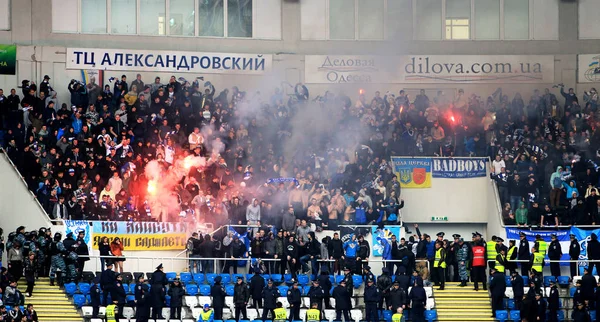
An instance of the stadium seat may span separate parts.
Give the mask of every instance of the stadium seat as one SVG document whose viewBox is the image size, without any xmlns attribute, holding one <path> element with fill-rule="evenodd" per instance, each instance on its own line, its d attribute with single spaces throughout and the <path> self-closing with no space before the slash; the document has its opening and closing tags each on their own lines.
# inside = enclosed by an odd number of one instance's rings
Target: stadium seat
<svg viewBox="0 0 600 322">
<path fill-rule="evenodd" d="M 81 308 L 86 304 L 86 300 L 85 295 L 81 294 L 74 294 L 73 296 L 73 300 L 74 304 L 77 308 Z"/>
<path fill-rule="evenodd" d="M 185 306 L 186 306 L 193 309 L 194 308 L 198 306 L 198 298 L 195 296 L 184 296 L 183 302 Z"/>
<path fill-rule="evenodd" d="M 165 302 L 166 306 L 170 306 L 171 296 L 167 295 L 165 297 Z"/>
<path fill-rule="evenodd" d="M 256 310 L 252 309 L 248 310 L 247 309 L 247 314 L 248 320 L 245 321 L 248 321 L 249 322 L 254 320 L 258 318 L 259 314 L 260 313 Z M 241 321 L 239 322 L 243 321 L 245 320 L 239 320 Z"/>
<path fill-rule="evenodd" d="M 210 296 L 211 290 L 211 286 L 209 285 L 200 285 L 200 295 L 205 296 Z"/>
<path fill-rule="evenodd" d="M 92 317 L 93 315 L 93 307 L 91 306 L 84 306 L 81 308 L 83 317 L 88 319 Z"/>
<path fill-rule="evenodd" d="M 507 287 L 511 287 L 512 286 L 511 281 L 511 276 L 507 275 L 506 277 L 505 275 L 505 279 L 506 285 Z"/>
<path fill-rule="evenodd" d="M 106 315 L 106 307 L 102 306 L 99 309 L 99 311 L 98 315 L 102 317 L 105 317 Z"/>
<path fill-rule="evenodd" d="M 437 311 L 435 310 L 426 310 L 425 313 L 425 318 L 428 322 L 432 322 L 437 319 Z"/>
<path fill-rule="evenodd" d="M 214 285 L 214 279 L 219 275 L 212 273 L 207 273 L 206 276 L 206 280 L 210 285 Z"/>
<path fill-rule="evenodd" d="M 235 286 L 231 284 L 227 285 L 226 285 L 225 289 L 227 296 L 233 296 L 234 294 L 234 292 Z"/>
<path fill-rule="evenodd" d="M 573 298 L 576 291 L 576 288 L 575 287 L 571 287 L 570 289 L 570 293 L 569 293 L 571 298 Z"/>
<path fill-rule="evenodd" d="M 128 284 L 134 282 L 133 276 L 131 272 L 125 272 L 120 274 L 123 277 L 122 282 Z"/>
<path fill-rule="evenodd" d="M 497 320 L 500 322 L 505 322 L 508 318 L 508 312 L 505 310 L 497 310 L 495 315 Z"/>
<path fill-rule="evenodd" d="M 306 285 L 308 286 L 304 286 L 302 292 L 303 295 L 308 296 L 308 294 L 310 290 L 310 286 Z"/>
<path fill-rule="evenodd" d="M 335 283 L 338 284 L 343 280 L 345 276 L 343 275 L 336 275 L 335 278 Z"/>
<path fill-rule="evenodd" d="M 122 315 L 127 319 L 131 319 L 135 317 L 135 312 L 133 308 L 131 307 L 123 307 L 123 310 Z"/>
<path fill-rule="evenodd" d="M 325 310 L 324 311 L 324 316 L 326 320 L 330 321 L 334 321 L 336 317 L 336 311 L 332 309 L 327 309 Z"/>
<path fill-rule="evenodd" d="M 129 304 L 134 304 L 135 302 L 135 295 L 134 295 L 131 294 L 126 296 L 126 303 Z"/>
<path fill-rule="evenodd" d="M 512 288 L 512 287 L 510 288 L 506 288 L 505 292 L 505 296 L 510 299 L 513 299 L 514 297 L 514 292 Z"/>
<path fill-rule="evenodd" d="M 171 311 L 170 307 L 165 307 L 163 308 L 161 313 L 163 318 L 168 319 L 170 316 L 170 311 Z M 182 316 L 183 314 L 183 309 L 182 311 Z"/>
<path fill-rule="evenodd" d="M 199 296 L 198 299 L 198 305 L 199 307 L 203 307 L 206 303 L 207 304 L 211 305 L 212 301 L 210 296 Z"/>
<path fill-rule="evenodd" d="M 556 282 L 556 277 L 552 276 L 544 276 L 543 280 L 544 286 L 549 287 L 551 281 Z"/>
<path fill-rule="evenodd" d="M 129 285 L 129 289 L 128 293 L 131 294 L 135 294 L 135 292 L 136 284 L 132 283 Z"/>
<path fill-rule="evenodd" d="M 284 274 L 283 276 L 285 283 L 287 283 L 291 282 L 292 278 L 292 274 Z"/>
<path fill-rule="evenodd" d="M 383 314 L 382 315 L 384 320 L 388 322 L 392 320 L 392 316 L 393 314 L 391 310 L 383 310 Z"/>
<path fill-rule="evenodd" d="M 227 320 L 224 322 L 238 322 L 235 320 Z"/>
<path fill-rule="evenodd" d="M 231 274 L 231 280 L 234 284 L 235 283 L 237 282 L 237 278 L 240 277 L 243 279 L 244 279 L 244 274 Z"/>
<path fill-rule="evenodd" d="M 363 283 L 363 277 L 359 275 L 353 275 L 352 277 L 355 290 L 356 289 L 358 289 Z"/>
<path fill-rule="evenodd" d="M 230 308 L 232 310 L 234 309 L 234 305 L 233 298 L 232 296 L 226 296 L 225 301 L 226 306 Z M 199 303 L 202 307 L 203 303 L 211 303 L 209 302 L 201 302 L 199 298 Z M 210 297 L 209 300 L 210 302 Z"/>
<path fill-rule="evenodd" d="M 202 273 L 197 273 L 193 274 L 193 279 L 196 284 L 204 284 L 205 280 L 205 275 Z"/>
<path fill-rule="evenodd" d="M 77 285 L 74 283 L 68 283 L 64 284 L 64 290 L 67 295 L 71 297 L 77 292 Z"/>
<path fill-rule="evenodd" d="M 596 321 L 597 319 L 596 320 L 597 316 L 597 311 L 595 310 L 591 310 L 589 311 L 590 315 L 592 321 Z"/>
<path fill-rule="evenodd" d="M 520 311 L 518 310 L 511 310 L 510 313 L 510 320 L 517 322 L 521 320 L 520 315 Z"/>
<path fill-rule="evenodd" d="M 130 289 L 130 285 L 125 283 L 122 283 L 122 287 L 127 295 L 127 293 L 128 293 Z"/>
<path fill-rule="evenodd" d="M 305 296 L 301 298 L 302 302 L 301 307 L 308 308 L 306 309 L 310 308 L 310 298 L 306 296 Z"/>
<path fill-rule="evenodd" d="M 510 298 L 509 298 L 507 302 L 507 308 L 510 310 L 514 310 L 515 308 L 515 303 L 514 299 Z"/>
<path fill-rule="evenodd" d="M 175 272 L 167 272 L 166 275 L 168 281 L 171 282 L 177 277 L 177 273 Z"/>
<path fill-rule="evenodd" d="M 309 284 L 309 279 L 308 275 L 304 274 L 300 274 L 296 277 L 298 278 L 298 282 L 301 286 L 305 286 Z"/>
<path fill-rule="evenodd" d="M 193 277 L 191 273 L 187 272 L 181 272 L 180 274 L 180 278 L 181 282 L 185 284 L 186 285 L 193 281 Z"/>
<path fill-rule="evenodd" d="M 558 321 L 562 322 L 563 321 L 565 320 L 565 312 L 563 310 L 559 310 L 558 313 Z"/>
<path fill-rule="evenodd" d="M 281 294 L 283 295 L 279 298 L 277 300 L 282 303 L 283 308 L 287 309 L 288 307 L 289 309 L 289 302 L 286 296 L 287 295 Z"/>
<path fill-rule="evenodd" d="M 246 282 L 249 283 L 249 282 L 254 275 L 255 274 L 245 274 Z"/>
<path fill-rule="evenodd" d="M 266 281 L 271 278 L 270 275 L 271 274 L 261 274 L 261 275 L 264 279 Z"/>
<path fill-rule="evenodd" d="M 427 298 L 426 303 L 426 308 L 427 310 L 431 310 L 435 308 L 435 299 L 433 298 Z"/>
<path fill-rule="evenodd" d="M 82 281 L 87 283 L 91 283 L 94 279 L 95 278 L 95 274 L 93 272 L 89 271 L 84 271 L 82 274 Z"/>
<path fill-rule="evenodd" d="M 559 276 L 557 280 L 557 282 L 561 287 L 565 287 L 569 285 L 570 276 Z"/>
<path fill-rule="evenodd" d="M 192 308 L 192 317 L 195 319 L 193 320 L 198 320 L 203 310 L 203 309 L 199 307 L 197 308 Z"/>
<path fill-rule="evenodd" d="M 104 322 L 103 319 L 97 318 L 93 318 L 89 321 L 92 322 Z"/>
<path fill-rule="evenodd" d="M 228 284 L 232 282 L 231 275 L 229 274 L 228 274 L 225 273 L 217 275 L 221 277 L 221 281 L 222 285 L 224 285 Z M 211 284 L 213 284 L 212 282 Z"/>
<path fill-rule="evenodd" d="M 529 280 L 528 276 L 522 276 L 523 281 L 523 285 L 526 286 L 530 285 L 529 284 Z"/>
<path fill-rule="evenodd" d="M 80 293 L 85 295 L 89 294 L 90 290 L 90 286 L 91 287 L 89 283 L 81 282 L 78 285 L 79 291 Z"/>
<path fill-rule="evenodd" d="M 425 293 L 426 293 L 426 297 L 429 298 L 433 297 L 433 288 L 431 287 L 424 287 Z"/>
<path fill-rule="evenodd" d="M 363 318 L 363 314 L 362 310 L 356 309 L 354 309 L 350 311 L 351 319 L 355 321 L 361 321 Z"/>
<path fill-rule="evenodd" d="M 283 276 L 280 274 L 272 274 L 271 273 L 270 278 L 273 279 L 274 283 L 275 283 L 279 284 L 283 282 Z"/>
<path fill-rule="evenodd" d="M 281 296 L 287 296 L 287 294 L 289 287 L 287 286 L 278 286 L 279 291 Z"/>
<path fill-rule="evenodd" d="M 332 285 L 333 288 L 335 285 L 335 277 L 333 275 L 329 275 L 330 282 Z"/>
<path fill-rule="evenodd" d="M 197 295 L 199 293 L 199 289 L 197 285 L 193 284 L 189 284 L 185 286 L 186 290 L 186 294 L 193 296 Z"/>
</svg>

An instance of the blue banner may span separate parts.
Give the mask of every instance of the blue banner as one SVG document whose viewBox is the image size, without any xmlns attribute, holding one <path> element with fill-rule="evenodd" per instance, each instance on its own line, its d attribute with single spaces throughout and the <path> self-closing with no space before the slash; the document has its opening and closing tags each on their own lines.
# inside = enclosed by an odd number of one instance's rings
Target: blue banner
<svg viewBox="0 0 600 322">
<path fill-rule="evenodd" d="M 570 233 L 575 235 L 581 247 L 581 252 L 579 258 L 579 266 L 587 266 L 587 258 L 588 260 L 587 251 L 587 244 L 590 239 L 591 234 L 594 233 L 598 236 L 600 236 L 600 229 L 590 230 L 585 230 L 573 227 L 572 226 Z"/>
<path fill-rule="evenodd" d="M 485 177 L 488 158 L 434 158 L 432 162 L 432 174 L 433 178 L 466 178 Z"/>
<path fill-rule="evenodd" d="M 535 231 L 519 229 L 515 228 L 506 228 L 506 233 L 507 239 L 506 244 L 508 247 L 508 240 L 515 240 L 518 248 L 519 244 L 519 235 L 522 231 L 525 234 L 526 238 L 529 242 L 530 249 L 534 246 L 536 237 L 534 236 L 539 235 L 545 241 L 550 245 L 551 239 L 551 235 L 555 233 L 560 244 L 563 255 L 560 260 L 569 260 L 569 256 L 568 253 L 570 245 L 570 239 L 569 234 L 572 233 L 568 230 L 552 231 L 535 230 Z M 566 263 L 561 263 L 561 266 L 569 266 L 569 262 L 564 262 Z M 546 262 L 546 266 L 550 263 Z M 546 261 L 548 258 L 546 255 Z"/>
<path fill-rule="evenodd" d="M 85 235 L 84 236 L 84 240 L 90 249 L 92 244 L 90 242 L 92 239 L 91 235 L 91 230 L 88 221 L 80 220 L 64 220 L 65 228 L 65 235 L 69 233 L 73 233 L 74 238 L 76 239 L 80 231 L 84 231 Z"/>
<path fill-rule="evenodd" d="M 401 238 L 400 233 L 401 231 L 400 226 L 390 226 L 379 229 L 381 228 L 375 227 L 371 227 L 372 239 L 372 255 L 379 257 L 384 257 L 384 259 L 391 259 L 391 238 L 394 234 L 399 244 Z"/>
</svg>

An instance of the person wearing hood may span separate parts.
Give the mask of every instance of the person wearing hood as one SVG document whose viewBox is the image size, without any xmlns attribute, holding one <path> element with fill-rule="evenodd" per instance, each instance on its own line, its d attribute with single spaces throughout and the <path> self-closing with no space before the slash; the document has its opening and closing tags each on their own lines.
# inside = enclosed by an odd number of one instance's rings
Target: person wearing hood
<svg viewBox="0 0 600 322">
<path fill-rule="evenodd" d="M 525 202 L 521 201 L 518 208 L 515 212 L 515 219 L 516 223 L 519 227 L 528 225 L 528 210 L 526 207 Z"/>
<path fill-rule="evenodd" d="M 594 265 L 598 269 L 596 270 L 600 270 L 598 268 L 600 263 L 598 262 L 594 262 L 600 260 L 600 243 L 598 240 L 598 236 L 594 233 L 591 234 L 591 239 L 587 244 L 587 250 L 589 262 L 589 267 L 588 265 L 589 272 L 593 272 Z"/>
<path fill-rule="evenodd" d="M 551 189 L 550 196 L 550 206 L 554 208 L 554 207 L 559 206 L 560 202 L 563 184 L 562 177 L 563 168 L 559 165 L 556 169 L 556 172 L 552 173 L 550 180 Z"/>
<path fill-rule="evenodd" d="M 575 180 L 571 180 L 567 183 L 563 181 L 562 185 L 566 191 L 566 197 L 570 204 L 571 199 L 575 199 L 580 196 Z"/>
<path fill-rule="evenodd" d="M 411 302 L 411 314 L 413 317 L 412 322 L 425 322 L 424 318 L 425 306 L 427 299 L 426 293 L 423 287 L 423 281 L 421 278 L 417 278 L 414 285 L 411 289 L 408 298 Z"/>
<path fill-rule="evenodd" d="M 252 226 L 260 226 L 261 214 L 259 202 L 256 198 L 253 198 L 251 203 L 246 209 L 246 217 L 247 225 Z M 253 235 L 257 233 L 258 231 L 258 227 L 253 227 L 252 229 L 252 233 Z"/>
</svg>

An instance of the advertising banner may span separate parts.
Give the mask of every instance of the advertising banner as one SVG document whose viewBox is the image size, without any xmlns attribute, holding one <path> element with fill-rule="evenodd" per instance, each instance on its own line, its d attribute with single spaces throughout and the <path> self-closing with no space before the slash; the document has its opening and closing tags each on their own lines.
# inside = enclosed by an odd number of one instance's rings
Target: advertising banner
<svg viewBox="0 0 600 322">
<path fill-rule="evenodd" d="M 577 74 L 579 83 L 595 83 L 600 82 L 600 54 L 590 54 L 586 55 L 578 55 L 578 70 Z"/>
<path fill-rule="evenodd" d="M 465 178 L 486 177 L 486 172 L 487 158 L 433 158 L 433 178 Z"/>
<path fill-rule="evenodd" d="M 126 50 L 119 49 L 67 48 L 66 69 L 93 70 L 132 71 L 173 72 L 185 72 L 203 74 L 247 74 L 260 75 L 270 72 L 272 67 L 272 55 L 252 54 L 218 53 L 186 52 L 172 51 Z"/>
<path fill-rule="evenodd" d="M 16 59 L 17 45 L 4 45 L 0 44 L 0 75 L 16 75 Z"/>
<path fill-rule="evenodd" d="M 130 250 L 181 250 L 185 249 L 188 236 L 186 225 L 182 223 L 148 222 L 105 222 L 99 221 L 92 223 L 92 227 L 94 246 L 96 248 L 102 237 L 107 236 L 111 242 L 116 236 L 120 238 L 123 244 L 125 251 Z"/>
<path fill-rule="evenodd" d="M 548 55 L 417 55 L 391 56 L 338 55 L 306 55 L 305 60 L 305 83 L 404 83 L 411 84 L 434 83 L 554 83 L 554 56 Z"/>
<path fill-rule="evenodd" d="M 391 157 L 391 160 L 394 173 L 397 175 L 402 188 L 431 188 L 432 168 L 432 158 Z"/>
<path fill-rule="evenodd" d="M 539 235 L 545 241 L 550 245 L 551 239 L 551 235 L 555 233 L 560 244 L 563 255 L 560 260 L 569 260 L 568 252 L 570 244 L 570 240 L 569 236 L 570 232 L 569 230 L 549 231 L 537 230 L 533 231 L 514 228 L 506 228 L 506 235 L 508 239 L 505 243 L 508 247 L 508 240 L 512 240 L 511 239 L 516 241 L 516 246 L 519 247 L 519 235 L 522 231 L 526 236 L 526 238 L 529 242 L 529 247 L 530 249 L 534 246 L 536 237 L 534 236 Z M 569 262 L 564 262 L 566 263 L 561 263 L 561 266 L 569 266 Z M 548 258 L 546 255 L 546 261 Z"/>
<path fill-rule="evenodd" d="M 400 235 L 401 231 L 400 226 L 387 226 L 383 228 L 372 227 L 372 253 L 373 256 L 383 257 L 389 259 L 391 255 L 391 239 L 392 235 L 395 235 L 398 242 L 400 241 L 401 237 Z"/>
</svg>

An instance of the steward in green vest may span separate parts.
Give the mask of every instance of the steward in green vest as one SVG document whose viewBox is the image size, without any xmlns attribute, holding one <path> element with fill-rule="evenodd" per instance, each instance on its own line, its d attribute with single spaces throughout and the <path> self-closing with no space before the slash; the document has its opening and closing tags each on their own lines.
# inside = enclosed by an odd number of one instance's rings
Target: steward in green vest
<svg viewBox="0 0 600 322">
<path fill-rule="evenodd" d="M 493 268 L 495 263 L 495 261 L 497 254 L 496 245 L 497 247 L 497 238 L 496 236 L 492 236 L 491 240 L 486 244 L 486 260 L 488 264 L 489 268 Z"/>
<path fill-rule="evenodd" d="M 312 321 L 316 321 L 320 322 L 321 320 L 321 313 L 319 309 L 318 311 L 318 305 L 317 303 L 313 303 L 311 306 L 311 309 L 307 310 L 306 314 L 306 318 L 305 321 L 307 322 Z"/>
<path fill-rule="evenodd" d="M 284 310 L 282 303 L 277 301 L 275 310 L 274 311 L 275 316 L 273 318 L 274 321 L 283 321 L 287 320 L 287 312 L 285 308 Z"/>
<path fill-rule="evenodd" d="M 118 303 L 117 301 L 113 301 L 113 303 L 107 306 L 106 309 L 105 314 L 106 318 L 106 322 L 115 322 L 117 321 L 116 318 L 118 314 L 118 308 L 116 304 Z"/>
<path fill-rule="evenodd" d="M 393 314 L 392 318 L 392 322 L 402 322 L 403 312 L 402 314 L 403 310 L 400 306 L 397 310 L 397 312 Z"/>
</svg>

